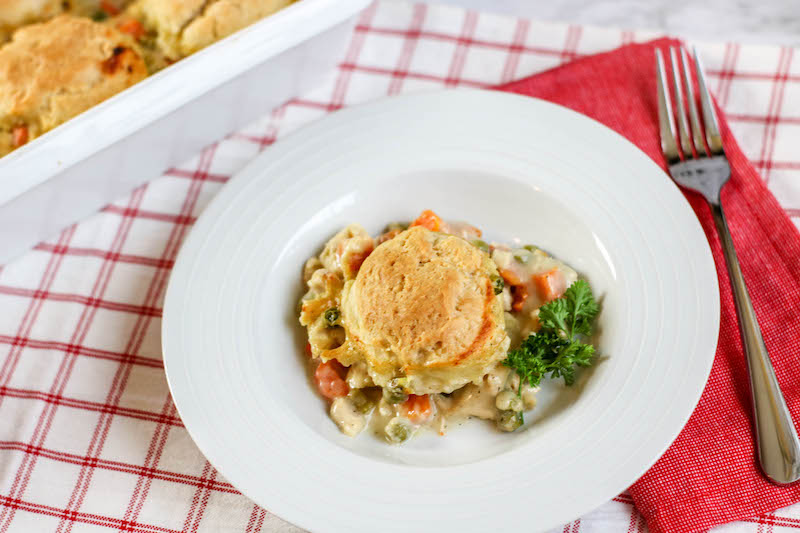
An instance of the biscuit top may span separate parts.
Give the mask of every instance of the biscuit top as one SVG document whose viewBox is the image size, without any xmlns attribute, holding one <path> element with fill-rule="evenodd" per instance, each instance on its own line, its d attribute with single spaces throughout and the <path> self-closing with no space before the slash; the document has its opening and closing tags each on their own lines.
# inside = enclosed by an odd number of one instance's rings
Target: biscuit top
<svg viewBox="0 0 800 533">
<path fill-rule="evenodd" d="M 352 285 L 346 292 L 343 313 L 348 329 L 367 349 L 366 358 L 375 375 L 390 378 L 394 375 L 411 375 L 457 367 L 456 380 L 461 370 L 466 381 L 483 376 L 486 364 L 495 364 L 508 344 L 503 324 L 502 305 L 494 293 L 490 277 L 495 270 L 488 257 L 462 238 L 432 232 L 422 227 L 413 227 L 376 248 L 363 263 Z M 446 389 L 454 388 L 455 383 L 444 384 Z"/>
<path fill-rule="evenodd" d="M 25 24 L 54 16 L 62 12 L 63 8 L 61 0 L 0 0 L 0 29 L 8 31 Z"/>
<path fill-rule="evenodd" d="M 186 26 L 196 17 L 201 15 L 209 2 L 205 0 L 139 0 L 130 7 L 132 12 L 147 19 L 148 23 L 156 28 L 160 33 L 169 34 L 173 36 L 179 35 Z"/>
<path fill-rule="evenodd" d="M 185 28 L 181 45 L 183 54 L 188 55 L 247 26 L 252 23 L 275 12 L 291 3 L 291 0 L 218 0 L 208 6 L 206 10 Z"/>
<path fill-rule="evenodd" d="M 130 8 L 130 13 L 143 20 L 148 27 L 157 33 L 159 46 L 168 57 L 175 59 L 189 55 L 238 30 L 288 5 L 292 0 L 139 0 Z"/>
<path fill-rule="evenodd" d="M 0 120 L 12 118 L 31 123 L 42 133 L 147 76 L 146 67 L 130 39 L 113 28 L 82 18 L 62 14 L 48 22 L 25 27 L 16 32 L 12 41 L 0 49 Z"/>
<path fill-rule="evenodd" d="M 466 352 L 480 331 L 487 298 L 487 277 L 480 272 L 482 257 L 477 249 L 461 239 L 437 235 L 423 228 L 413 228 L 405 234 L 394 239 L 377 249 L 367 258 L 359 271 L 354 289 L 358 291 L 360 298 L 358 305 L 363 331 L 368 336 L 361 341 L 386 341 L 394 352 L 410 359 L 422 359 L 435 352 L 456 357 Z"/>
</svg>

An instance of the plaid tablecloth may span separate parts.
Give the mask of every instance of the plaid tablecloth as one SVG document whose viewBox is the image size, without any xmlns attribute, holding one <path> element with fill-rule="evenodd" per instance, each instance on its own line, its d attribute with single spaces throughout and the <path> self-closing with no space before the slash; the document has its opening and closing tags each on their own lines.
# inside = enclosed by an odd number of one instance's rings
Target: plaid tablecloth
<svg viewBox="0 0 800 533">
<path fill-rule="evenodd" d="M 547 23 L 442 7 L 386 0 L 364 11 L 340 66 L 323 86 L 286 104 L 111 205 L 0 269 L 0 529 L 0 533 L 47 531 L 69 532 L 292 531 L 297 529 L 250 502 L 213 469 L 191 441 L 171 401 L 163 371 L 160 346 L 160 320 L 166 283 L 180 244 L 203 208 L 230 176 L 281 135 L 342 107 L 400 92 L 459 86 L 486 87 L 520 78 L 584 55 L 653 37 L 655 33 Z M 753 45 L 698 43 L 714 90 L 740 142 L 794 222 L 800 226 L 800 69 L 793 49 Z M 625 493 L 565 527 L 562 531 L 642 531 L 646 527 Z M 800 505 L 718 529 L 726 531 L 770 531 L 800 527 Z"/>
</svg>

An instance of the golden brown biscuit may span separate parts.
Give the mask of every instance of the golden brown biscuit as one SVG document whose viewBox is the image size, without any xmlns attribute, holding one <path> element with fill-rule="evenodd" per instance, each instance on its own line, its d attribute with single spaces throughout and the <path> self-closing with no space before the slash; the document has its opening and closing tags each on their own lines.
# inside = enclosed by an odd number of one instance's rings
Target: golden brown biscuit
<svg viewBox="0 0 800 533">
<path fill-rule="evenodd" d="M 251 24 L 256 21 L 271 14 L 288 5 L 293 0 L 219 0 L 210 4 L 203 13 L 192 21 L 184 30 L 181 46 L 181 50 L 184 55 L 188 55 Z"/>
<path fill-rule="evenodd" d="M 24 27 L 16 32 L 12 41 L 0 49 L 0 156 L 38 136 L 148 76 L 146 67 L 132 40 L 115 29 L 84 18 L 62 15 L 47 22 Z"/>
<path fill-rule="evenodd" d="M 182 57 L 180 50 L 181 35 L 185 27 L 203 11 L 207 0 L 137 0 L 128 8 L 127 13 L 141 21 L 149 32 L 156 34 L 156 47 L 173 61 Z"/>
<path fill-rule="evenodd" d="M 128 0 L 0 0 L 0 43 L 9 40 L 14 30 L 29 24 L 45 21 L 63 13 L 92 17 L 97 19 L 111 16 L 122 10 Z"/>
<path fill-rule="evenodd" d="M 50 18 L 63 12 L 62 0 L 0 0 L 0 43 L 8 39 L 14 30 L 21 26 Z"/>
<path fill-rule="evenodd" d="M 489 257 L 461 238 L 432 232 L 422 227 L 414 227 L 377 247 L 364 262 L 354 281 L 347 283 L 342 294 L 342 318 L 347 334 L 347 341 L 334 355 L 346 365 L 362 356 L 375 383 L 384 387 L 394 377 L 408 377 L 407 391 L 416 394 L 452 391 L 470 382 L 480 380 L 506 353 L 509 343 L 505 330 L 502 303 L 494 293 L 492 278 L 498 273 Z"/>
<path fill-rule="evenodd" d="M 147 29 L 157 34 L 157 46 L 168 58 L 175 60 L 187 56 L 240 29 L 288 5 L 293 0 L 137 0 L 129 9 L 129 13 L 143 22 Z"/>
</svg>

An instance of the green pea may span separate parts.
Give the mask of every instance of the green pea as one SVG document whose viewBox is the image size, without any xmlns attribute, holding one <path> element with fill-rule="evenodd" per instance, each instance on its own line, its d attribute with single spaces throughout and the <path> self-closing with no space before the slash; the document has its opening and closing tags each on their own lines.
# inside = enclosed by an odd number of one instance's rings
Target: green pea
<svg viewBox="0 0 800 533">
<path fill-rule="evenodd" d="M 526 249 L 518 249 L 513 251 L 513 257 L 519 262 L 525 264 L 530 260 L 532 256 L 530 251 Z"/>
<path fill-rule="evenodd" d="M 388 422 L 384 430 L 386 435 L 387 440 L 391 443 L 398 444 L 403 442 L 409 439 L 413 432 L 413 428 L 407 420 L 400 417 L 395 417 Z"/>
<path fill-rule="evenodd" d="M 397 230 L 403 231 L 409 228 L 409 223 L 395 222 L 394 222 L 387 225 L 384 232 L 387 232 Z"/>
<path fill-rule="evenodd" d="M 480 250 L 488 254 L 490 251 L 489 245 L 484 241 L 480 239 L 472 239 L 470 242 L 476 247 Z"/>
<path fill-rule="evenodd" d="M 510 410 L 502 411 L 497 423 L 498 429 L 508 432 L 513 432 L 521 426 L 523 421 L 521 414 Z"/>
<path fill-rule="evenodd" d="M 108 15 L 105 11 L 101 10 L 96 10 L 91 16 L 92 20 L 97 21 L 95 22 L 100 22 L 107 19 Z"/>
<path fill-rule="evenodd" d="M 497 275 L 492 275 L 490 278 L 494 289 L 494 293 L 497 295 L 503 292 L 505 285 L 503 278 Z"/>
<path fill-rule="evenodd" d="M 407 400 L 408 396 L 404 389 L 407 384 L 408 380 L 407 378 L 394 378 L 389 382 L 387 386 L 383 388 L 383 398 L 387 403 L 394 404 L 402 403 Z"/>
<path fill-rule="evenodd" d="M 356 409 L 363 414 L 367 414 L 372 411 L 375 406 L 375 402 L 371 399 L 362 391 L 358 389 L 352 389 L 348 395 Z"/>
<path fill-rule="evenodd" d="M 330 327 L 336 326 L 340 318 L 340 312 L 337 307 L 333 307 L 326 310 L 324 314 L 324 317 L 327 324 Z"/>
<path fill-rule="evenodd" d="M 495 403 L 497 408 L 502 411 L 508 411 L 521 412 L 523 409 L 523 402 L 521 397 L 516 393 L 510 390 L 503 390 L 496 396 Z"/>
<path fill-rule="evenodd" d="M 139 44 L 144 47 L 153 50 L 156 48 L 156 35 L 152 34 L 153 33 L 149 33 L 139 39 Z"/>
</svg>

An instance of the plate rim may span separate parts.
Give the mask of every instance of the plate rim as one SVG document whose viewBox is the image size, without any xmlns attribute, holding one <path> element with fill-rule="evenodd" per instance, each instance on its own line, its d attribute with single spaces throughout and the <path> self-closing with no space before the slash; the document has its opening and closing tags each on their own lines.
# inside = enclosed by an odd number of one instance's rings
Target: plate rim
<svg viewBox="0 0 800 533">
<path fill-rule="evenodd" d="M 713 274 L 715 297 L 711 300 L 712 308 L 703 312 L 710 315 L 713 333 L 713 348 L 705 359 L 706 364 L 702 376 L 702 385 L 693 389 L 692 408 L 683 413 L 681 422 L 671 433 L 671 437 L 664 442 L 657 454 L 651 454 L 653 459 L 639 467 L 637 475 L 620 490 L 624 489 L 644 474 L 666 451 L 678 436 L 689 419 L 701 397 L 711 371 L 717 346 L 720 322 L 719 282 L 712 253 L 703 229 L 688 201 L 677 186 L 655 162 L 628 139 L 594 119 L 563 106 L 538 98 L 492 90 L 456 88 L 402 94 L 351 106 L 335 113 L 326 115 L 294 130 L 283 139 L 297 139 L 315 129 L 321 128 L 335 120 L 342 120 L 343 115 L 391 106 L 403 106 L 403 102 L 434 97 L 443 93 L 474 95 L 478 98 L 506 98 L 539 105 L 555 107 L 582 120 L 592 122 L 647 159 L 668 183 L 674 187 L 685 209 L 683 214 L 671 213 L 676 218 L 689 214 L 685 221 L 694 227 L 695 236 L 701 236 L 704 258 L 696 258 L 697 264 L 705 262 L 706 274 Z M 169 312 L 174 306 L 169 304 L 175 297 L 170 298 L 180 274 L 190 273 L 194 267 L 188 264 L 190 246 L 196 238 L 202 221 L 221 216 L 225 211 L 219 209 L 224 200 L 223 190 L 230 190 L 238 183 L 245 184 L 244 178 L 253 175 L 279 151 L 283 143 L 279 142 L 265 150 L 234 175 L 212 199 L 191 229 L 176 258 L 170 277 L 164 300 L 162 324 L 162 350 L 164 357 L 164 367 L 170 392 L 179 415 L 183 421 L 187 405 L 181 405 L 174 385 L 176 370 L 171 370 L 167 346 L 169 337 L 168 330 L 173 321 Z M 210 443 L 198 441 L 195 431 L 185 424 L 187 432 L 209 462 L 226 477 L 224 469 L 207 457 L 212 454 L 205 446 Z M 269 511 L 290 523 L 308 529 L 318 527 L 317 523 L 306 521 L 304 517 Z M 580 516 L 602 504 L 604 501 L 587 503 L 576 516 Z M 237 486 L 240 491 L 260 505 L 270 508 L 266 502 L 260 503 L 245 490 Z"/>
</svg>

